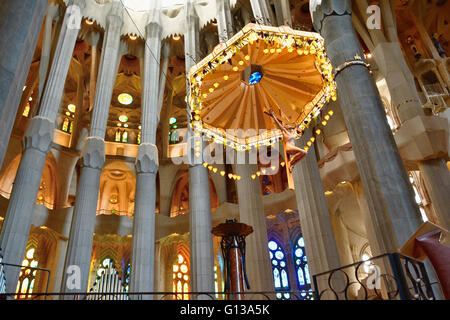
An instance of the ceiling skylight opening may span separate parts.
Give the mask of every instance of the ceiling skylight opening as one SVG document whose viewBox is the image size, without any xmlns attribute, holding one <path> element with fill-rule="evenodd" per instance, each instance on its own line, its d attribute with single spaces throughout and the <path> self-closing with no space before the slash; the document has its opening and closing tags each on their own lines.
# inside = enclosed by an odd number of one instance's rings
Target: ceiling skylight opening
<svg viewBox="0 0 450 320">
<path fill-rule="evenodd" d="M 250 75 L 249 84 L 252 85 L 259 83 L 262 78 L 262 76 L 260 72 L 255 72 Z"/>
</svg>

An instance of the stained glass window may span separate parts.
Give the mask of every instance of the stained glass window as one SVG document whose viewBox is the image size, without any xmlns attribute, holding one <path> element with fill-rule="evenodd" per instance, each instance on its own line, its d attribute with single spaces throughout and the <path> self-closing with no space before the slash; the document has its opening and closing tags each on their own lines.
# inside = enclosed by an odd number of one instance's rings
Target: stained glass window
<svg viewBox="0 0 450 320">
<path fill-rule="evenodd" d="M 36 277 L 37 270 L 26 268 L 22 268 L 19 275 L 19 279 L 17 288 L 15 293 L 22 293 L 16 297 L 18 299 L 24 299 L 31 298 L 30 292 L 31 294 L 34 288 Z M 22 263 L 22 266 L 27 267 L 35 268 L 38 266 L 38 262 L 35 258 L 35 248 L 31 248 L 26 251 L 25 257 Z"/>
<path fill-rule="evenodd" d="M 298 289 L 302 291 L 307 290 L 311 291 L 311 282 L 305 249 L 304 239 L 301 235 L 297 240 L 294 247 L 293 256 L 296 273 L 296 277 Z M 307 295 L 304 291 L 300 295 L 305 298 Z"/>
<path fill-rule="evenodd" d="M 25 117 L 28 117 L 30 112 L 30 104 L 28 101 L 25 107 L 22 115 Z"/>
<path fill-rule="evenodd" d="M 70 123 L 70 119 L 66 117 L 67 118 L 64 118 L 62 126 L 62 131 L 68 132 L 69 131 Z"/>
<path fill-rule="evenodd" d="M 130 276 L 131 267 L 130 263 L 128 263 L 126 268 L 124 272 L 123 279 L 124 280 L 123 283 L 126 292 L 129 292 L 129 288 Z"/>
<path fill-rule="evenodd" d="M 290 289 L 287 270 L 286 257 L 283 250 L 279 244 L 272 240 L 268 243 L 270 259 L 272 264 L 273 278 L 276 291 L 289 291 Z M 277 293 L 277 298 L 285 300 L 290 298 L 290 293 Z"/>
<path fill-rule="evenodd" d="M 179 251 L 177 258 L 176 264 L 173 265 L 173 292 L 178 293 L 175 297 L 175 299 L 180 300 L 189 300 L 189 295 L 184 293 L 190 292 L 190 288 L 189 279 L 190 281 L 189 273 L 189 269 L 187 259 Z"/>
<path fill-rule="evenodd" d="M 121 131 L 118 129 L 117 128 L 115 135 L 115 142 L 120 142 L 121 140 Z"/>
<path fill-rule="evenodd" d="M 128 139 L 128 134 L 126 130 L 125 129 L 122 133 L 122 141 L 123 143 L 127 143 Z"/>
</svg>

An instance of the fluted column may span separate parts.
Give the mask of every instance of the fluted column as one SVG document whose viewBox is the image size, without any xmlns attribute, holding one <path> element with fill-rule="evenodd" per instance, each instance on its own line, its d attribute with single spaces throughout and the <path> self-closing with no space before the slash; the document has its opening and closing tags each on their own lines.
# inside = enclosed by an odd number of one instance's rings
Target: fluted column
<svg viewBox="0 0 450 320">
<path fill-rule="evenodd" d="M 74 209 L 68 245 L 62 287 L 63 291 L 69 293 L 82 293 L 87 291 L 93 239 L 98 198 L 100 178 L 105 159 L 105 136 L 106 126 L 117 69 L 117 65 L 120 52 L 120 35 L 122 24 L 122 8 L 120 2 L 114 0 L 111 4 L 111 8 L 107 20 L 107 25 L 103 42 L 103 47 L 96 90 L 94 106 L 91 121 L 90 134 L 86 141 L 81 158 L 81 173 L 77 188 L 77 197 Z M 68 277 L 72 266 L 78 266 L 80 271 L 80 287 L 74 286 Z"/>
<path fill-rule="evenodd" d="M 230 9 L 230 4 L 229 0 L 217 0 L 217 11 L 216 18 L 218 27 L 219 41 L 221 43 L 226 41 L 233 36 L 233 22 Z"/>
<path fill-rule="evenodd" d="M 67 10 L 65 15 L 53 61 L 46 86 L 40 104 L 40 114 L 31 120 L 24 136 L 24 148 L 21 161 L 17 172 L 0 238 L 0 246 L 4 249 L 5 262 L 16 264 L 21 264 L 25 252 L 25 248 L 29 233 L 33 208 L 35 203 L 44 165 L 53 139 L 54 124 L 62 96 L 65 82 L 79 28 L 80 20 L 71 18 L 74 11 Z M 10 269 L 6 269 L 8 280 L 8 292 L 15 292 L 20 269 Z M 85 1 L 75 1 L 74 6 L 79 13 Z"/>
<path fill-rule="evenodd" d="M 449 231 L 450 229 L 450 173 L 448 168 L 444 159 L 434 159 L 430 160 L 419 162 L 419 168 L 421 172 L 435 212 L 438 218 L 440 225 Z"/>
<path fill-rule="evenodd" d="M 305 242 L 305 247 L 311 278 L 315 274 L 340 267 L 340 261 L 327 204 L 320 175 L 314 148 L 310 148 L 306 157 L 293 168 L 293 177 L 295 188 L 295 194 L 297 202 L 301 229 Z M 311 130 L 307 130 L 303 136 L 296 144 L 302 148 L 311 137 Z M 328 287 L 328 285 L 319 281 L 319 288 L 322 290 Z"/>
<path fill-rule="evenodd" d="M 420 215 L 418 207 L 414 199 L 414 195 L 390 128 L 387 122 L 384 109 L 378 92 L 368 69 L 362 65 L 353 65 L 344 69 L 336 75 L 338 93 L 345 120 L 363 185 L 375 233 L 379 236 L 390 237 L 390 243 L 395 244 L 395 249 L 409 238 L 420 224 Z M 352 24 L 351 13 L 351 1 L 333 0 L 324 0 L 320 3 L 311 3 L 311 12 L 315 27 L 324 37 L 327 53 L 335 69 L 347 61 L 351 61 L 364 56 Z"/>
<path fill-rule="evenodd" d="M 190 242 L 191 246 L 190 257 L 191 279 L 191 290 L 201 292 L 214 291 L 214 257 L 213 248 L 211 206 L 210 202 L 209 179 L 207 169 L 202 166 L 202 156 L 195 157 L 195 161 L 190 163 L 189 174 L 189 195 L 190 217 Z M 186 67 L 186 76 L 188 75 L 189 69 L 199 61 L 197 53 L 199 32 L 199 18 L 195 12 L 193 0 L 186 0 L 185 7 L 186 17 L 185 34 L 184 39 L 185 43 Z M 188 79 L 186 89 L 189 98 L 189 83 Z M 194 134 L 190 129 L 188 135 L 192 138 Z M 188 148 L 187 152 L 194 152 Z M 188 113 L 188 120 L 190 116 Z"/>
<path fill-rule="evenodd" d="M 274 2 L 276 12 L 277 20 L 278 25 L 281 26 L 283 25 L 292 27 L 292 19 L 290 9 L 290 5 L 289 0 L 279 0 Z"/>
<path fill-rule="evenodd" d="M 254 232 L 246 238 L 246 261 L 247 271 L 250 287 L 250 291 L 274 291 L 274 283 L 268 246 L 267 228 L 265 218 L 262 192 L 259 179 L 251 179 L 251 175 L 258 170 L 258 166 L 254 164 L 237 164 L 235 167 L 237 175 L 241 176 L 241 180 L 237 181 L 237 188 L 240 222 L 247 224 L 253 227 Z"/>
<path fill-rule="evenodd" d="M 133 225 L 133 239 L 130 288 L 131 292 L 154 292 L 155 238 L 155 217 L 156 187 L 156 175 L 158 171 L 158 150 L 155 144 L 158 123 L 159 95 L 159 82 L 161 47 L 161 38 L 160 5 L 157 1 L 150 12 L 149 22 L 146 28 L 145 52 L 143 72 L 142 101 L 142 112 L 141 120 L 142 124 L 141 143 L 136 161 L 136 171 L 137 175 L 136 188 L 136 198 Z M 143 299 L 150 299 L 152 296 L 144 296 Z"/>
<path fill-rule="evenodd" d="M 48 4 L 48 0 L 5 0 L 1 2 L 0 11 L 0 34 L 2 35 L 0 39 L 0 146 L 0 166 L 2 164 L 8 145 L 15 118 L 19 105 L 35 48 Z"/>
<path fill-rule="evenodd" d="M 267 25 L 271 25 L 272 24 L 270 12 L 271 8 L 268 7 L 268 5 L 267 0 L 250 0 L 254 18 L 255 18 L 257 24 Z"/>
<path fill-rule="evenodd" d="M 44 87 L 46 80 L 50 58 L 51 51 L 53 19 L 57 16 L 59 8 L 58 4 L 50 3 L 47 10 L 44 27 L 44 37 L 43 39 L 41 55 L 39 69 L 39 97 L 41 97 Z"/>
</svg>

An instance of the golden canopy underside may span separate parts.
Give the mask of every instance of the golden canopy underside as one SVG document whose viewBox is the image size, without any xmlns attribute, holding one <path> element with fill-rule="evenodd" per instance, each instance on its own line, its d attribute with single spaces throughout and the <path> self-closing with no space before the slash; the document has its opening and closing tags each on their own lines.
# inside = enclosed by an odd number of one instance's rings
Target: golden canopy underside
<svg viewBox="0 0 450 320">
<path fill-rule="evenodd" d="M 213 92 L 206 91 L 207 96 L 202 99 L 203 107 L 200 115 L 205 128 L 224 130 L 230 129 L 257 130 L 264 129 L 269 130 L 278 128 L 271 118 L 264 113 L 266 106 L 270 106 L 278 117 L 285 123 L 291 125 L 299 125 L 311 111 L 318 100 L 323 96 L 324 82 L 321 74 L 316 68 L 314 55 L 300 55 L 294 50 L 290 53 L 286 47 L 280 52 L 264 53 L 265 48 L 269 50 L 274 48 L 263 41 L 259 40 L 248 45 L 232 57 L 232 64 L 226 63 L 217 67 L 215 72 L 207 74 L 202 82 L 202 88 L 215 88 Z M 261 65 L 263 72 L 263 76 L 259 83 L 251 85 L 242 80 L 242 71 L 252 64 Z M 239 70 L 233 72 L 233 66 L 237 66 Z M 244 65 L 239 65 L 239 61 L 243 61 Z M 224 76 L 229 76 L 228 80 L 224 80 Z M 249 60 L 245 59 L 246 55 Z"/>
</svg>

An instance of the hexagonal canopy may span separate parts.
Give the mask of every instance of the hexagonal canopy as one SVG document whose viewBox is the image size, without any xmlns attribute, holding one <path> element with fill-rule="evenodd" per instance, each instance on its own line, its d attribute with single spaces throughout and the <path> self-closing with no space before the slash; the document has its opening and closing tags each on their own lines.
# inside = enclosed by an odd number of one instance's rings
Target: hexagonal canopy
<svg viewBox="0 0 450 320">
<path fill-rule="evenodd" d="M 190 89 L 189 105 L 191 113 L 191 124 L 195 131 L 202 131 L 217 142 L 224 143 L 239 150 L 245 150 L 260 144 L 274 144 L 281 136 L 281 132 L 271 118 L 263 112 L 271 108 L 279 119 L 286 125 L 298 128 L 301 133 L 313 118 L 318 116 L 323 105 L 331 99 L 336 100 L 336 89 L 332 73 L 332 66 L 324 50 L 324 42 L 322 37 L 316 33 L 293 30 L 288 27 L 273 27 L 250 24 L 225 43 L 218 44 L 212 53 L 192 68 L 189 73 Z M 253 128 L 253 132 L 246 131 Z"/>
</svg>

